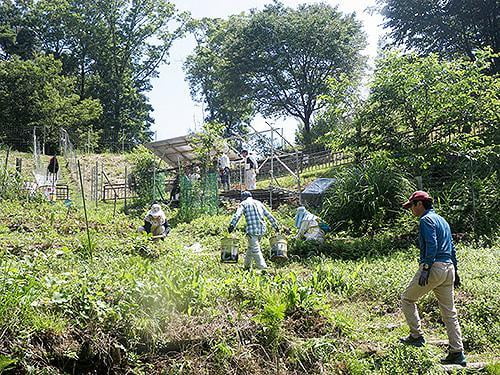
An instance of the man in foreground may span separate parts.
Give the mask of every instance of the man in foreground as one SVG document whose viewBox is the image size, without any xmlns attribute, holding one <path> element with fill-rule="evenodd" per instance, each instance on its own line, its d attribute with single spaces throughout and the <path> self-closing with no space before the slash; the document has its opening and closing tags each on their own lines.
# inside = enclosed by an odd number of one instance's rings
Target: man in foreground
<svg viewBox="0 0 500 375">
<path fill-rule="evenodd" d="M 410 329 L 410 336 L 400 339 L 403 343 L 419 347 L 425 344 L 421 323 L 416 304 L 420 298 L 432 290 L 437 298 L 442 318 L 445 324 L 449 341 L 449 354 L 445 359 L 441 360 L 442 364 L 457 364 L 466 367 L 466 359 L 463 352 L 462 336 L 454 303 L 454 287 L 460 286 L 460 280 L 457 271 L 457 262 L 455 248 L 453 244 L 450 227 L 444 218 L 435 213 L 432 204 L 432 198 L 425 191 L 417 191 L 412 194 L 407 202 L 402 205 L 406 209 L 410 209 L 413 215 L 419 218 L 420 268 L 402 295 L 402 309 Z"/>
<path fill-rule="evenodd" d="M 246 232 L 248 243 L 248 247 L 245 258 L 244 265 L 245 269 L 249 269 L 254 260 L 258 269 L 266 269 L 267 265 L 260 249 L 260 241 L 266 230 L 266 225 L 264 217 L 267 217 L 276 231 L 279 232 L 279 225 L 277 221 L 261 202 L 252 198 L 252 194 L 248 191 L 243 191 L 241 195 L 242 200 L 228 227 L 228 232 L 232 233 L 242 215 L 244 214 L 246 221 Z"/>
</svg>

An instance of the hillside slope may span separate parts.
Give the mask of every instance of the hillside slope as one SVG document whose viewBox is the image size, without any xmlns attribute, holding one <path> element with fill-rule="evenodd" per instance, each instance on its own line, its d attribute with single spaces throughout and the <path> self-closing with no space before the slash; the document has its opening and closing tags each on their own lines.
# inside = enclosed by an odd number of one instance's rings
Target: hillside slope
<svg viewBox="0 0 500 375">
<path fill-rule="evenodd" d="M 422 349 L 402 347 L 397 339 L 408 332 L 399 308 L 399 295 L 414 273 L 417 249 L 387 235 L 372 239 L 328 239 L 331 255 L 302 259 L 297 256 L 284 265 L 276 265 L 266 274 L 244 271 L 241 265 L 220 264 L 218 248 L 229 219 L 225 214 L 176 225 L 166 241 L 154 244 L 135 232 L 142 218 L 112 214 L 111 206 L 102 205 L 89 211 L 92 240 L 89 248 L 81 206 L 68 212 L 64 205 L 41 202 L 25 204 L 21 211 L 16 202 L 0 202 L 0 368 L 10 369 L 7 373 L 39 373 L 230 374 L 426 374 L 443 373 L 437 361 L 445 352 L 445 332 L 434 297 L 430 295 L 420 303 L 425 328 L 434 343 Z M 484 373 L 499 373 L 500 327 L 499 266 L 500 250 L 498 244 L 494 247 L 458 246 L 458 253 L 464 287 L 457 292 L 457 303 L 469 361 L 489 363 Z M 292 223 L 290 212 L 283 210 L 276 215 L 289 227 Z M 264 239 L 264 251 L 269 250 L 268 242 Z M 243 233 L 238 231 L 243 245 Z"/>
</svg>

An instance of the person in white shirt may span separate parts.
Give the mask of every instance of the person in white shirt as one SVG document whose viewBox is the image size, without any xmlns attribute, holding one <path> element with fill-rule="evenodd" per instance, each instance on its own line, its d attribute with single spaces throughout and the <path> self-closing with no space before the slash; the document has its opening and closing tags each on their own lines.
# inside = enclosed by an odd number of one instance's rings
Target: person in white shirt
<svg viewBox="0 0 500 375">
<path fill-rule="evenodd" d="M 167 236 L 170 230 L 170 227 L 164 212 L 159 204 L 153 204 L 144 219 L 144 225 L 138 228 L 138 232 L 143 232 L 150 233 L 154 236 L 162 239 Z"/>
<path fill-rule="evenodd" d="M 199 181 L 201 177 L 200 174 L 200 167 L 198 166 L 194 166 L 193 165 L 192 170 L 191 174 L 188 177 L 191 182 L 195 182 Z"/>
<path fill-rule="evenodd" d="M 242 150 L 241 155 L 244 159 L 245 165 L 245 185 L 247 190 L 256 190 L 256 177 L 258 169 L 258 164 L 256 159 L 254 155 L 249 154 L 248 150 Z"/>
<path fill-rule="evenodd" d="M 299 207 L 296 214 L 295 219 L 295 226 L 299 229 L 296 238 L 299 239 L 303 238 L 306 240 L 313 240 L 323 242 L 325 233 L 319 226 L 319 218 L 315 215 L 310 212 L 304 207 Z"/>
<path fill-rule="evenodd" d="M 226 191 L 230 190 L 230 160 L 228 156 L 225 152 L 224 153 L 223 151 L 218 160 L 218 166 L 221 183 L 224 191 Z"/>
</svg>

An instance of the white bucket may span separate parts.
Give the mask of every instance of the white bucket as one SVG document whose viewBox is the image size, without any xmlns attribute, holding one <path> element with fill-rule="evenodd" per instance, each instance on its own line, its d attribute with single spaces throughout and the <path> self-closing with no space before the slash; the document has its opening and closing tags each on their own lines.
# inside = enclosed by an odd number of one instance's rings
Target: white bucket
<svg viewBox="0 0 500 375">
<path fill-rule="evenodd" d="M 270 238 L 270 256 L 271 260 L 275 261 L 276 260 L 285 260 L 288 258 L 287 255 L 287 241 L 285 236 L 278 234 Z"/>
<path fill-rule="evenodd" d="M 226 263 L 238 263 L 238 239 L 231 237 L 226 237 L 221 240 L 221 262 Z"/>
</svg>

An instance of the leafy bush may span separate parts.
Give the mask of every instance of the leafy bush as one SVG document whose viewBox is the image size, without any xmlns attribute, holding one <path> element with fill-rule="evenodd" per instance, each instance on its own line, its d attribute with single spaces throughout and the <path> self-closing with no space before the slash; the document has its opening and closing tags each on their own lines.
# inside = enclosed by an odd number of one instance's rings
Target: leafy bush
<svg viewBox="0 0 500 375">
<path fill-rule="evenodd" d="M 324 205 L 324 209 L 321 216 L 327 221 L 334 230 L 346 230 L 355 234 L 360 234 L 368 232 L 374 233 L 388 227 L 398 219 L 403 213 L 401 205 L 415 188 L 412 184 L 394 161 L 384 153 L 379 153 L 363 165 L 346 168 L 337 177 L 337 181 L 328 192 Z"/>
<path fill-rule="evenodd" d="M 138 146 L 133 152 L 129 154 L 128 158 L 134 166 L 131 172 L 131 178 L 133 182 L 134 189 L 139 196 L 141 204 L 147 204 L 165 195 L 165 177 L 164 173 L 154 171 L 159 170 L 159 162 L 157 157 L 153 153 L 142 146 Z"/>
<path fill-rule="evenodd" d="M 498 186 L 500 186 L 500 178 L 498 174 L 500 150 L 499 146 L 493 146 L 476 149 L 466 149 L 459 152 L 452 152 L 444 150 L 442 160 L 435 163 L 424 172 L 422 178 L 424 189 L 430 192 L 435 199 L 436 206 L 449 223 L 454 233 L 466 233 L 469 238 L 473 236 L 477 238 L 493 239 L 498 231 L 500 223 L 500 202 L 498 198 Z"/>
</svg>

